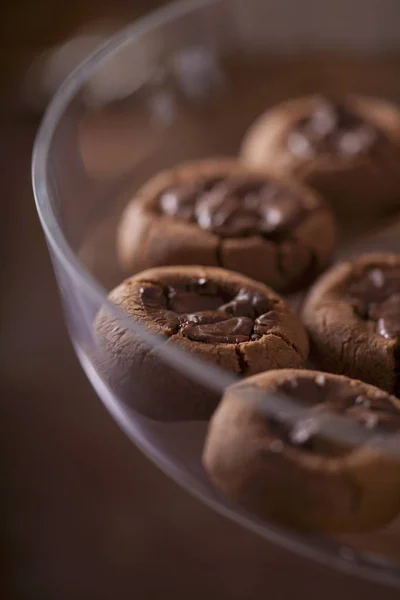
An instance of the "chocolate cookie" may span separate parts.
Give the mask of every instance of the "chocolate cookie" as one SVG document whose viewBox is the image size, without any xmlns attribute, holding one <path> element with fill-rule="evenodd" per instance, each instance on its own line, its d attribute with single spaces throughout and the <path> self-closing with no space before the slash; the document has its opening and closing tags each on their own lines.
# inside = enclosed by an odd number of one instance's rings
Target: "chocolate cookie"
<svg viewBox="0 0 400 600">
<path fill-rule="evenodd" d="M 400 349 L 399 345 L 400 327 L 400 256 L 391 254 L 366 254 L 352 261 L 341 264 L 331 269 L 314 287 L 306 300 L 303 311 L 304 321 L 309 331 L 315 364 L 327 370 L 348 375 L 376 385 L 397 396 L 400 392 Z"/>
<path fill-rule="evenodd" d="M 341 101 L 318 95 L 287 101 L 268 111 L 258 119 L 250 129 L 243 143 L 242 154 L 247 163 L 259 167 L 263 166 L 277 173 L 295 177 L 319 191 L 331 204 L 341 217 L 363 220 L 388 212 L 391 208 L 400 207 L 400 171 L 398 167 L 400 156 L 400 110 L 396 107 L 380 99 L 357 96 L 346 96 Z"/>
<path fill-rule="evenodd" d="M 149 267 L 178 264 L 198 264 L 222 267 L 240 272 L 281 291 L 294 291 L 307 285 L 330 262 L 335 244 L 335 223 L 333 215 L 322 199 L 309 190 L 286 180 L 280 180 L 259 171 L 242 166 L 237 161 L 226 159 L 187 163 L 158 175 L 140 190 L 125 210 L 120 224 L 117 243 L 120 262 L 128 272 L 136 272 Z"/>
<path fill-rule="evenodd" d="M 103 310 L 96 319 L 95 329 L 99 344 L 99 355 L 103 367 L 99 369 L 106 380 L 118 395 L 144 415 L 157 420 L 194 420 L 209 419 L 219 400 L 219 395 L 191 379 L 185 376 L 185 356 L 177 369 L 164 362 L 162 353 L 167 354 L 169 346 L 173 344 L 192 355 L 238 375 L 249 375 L 273 368 L 301 366 L 308 355 L 308 340 L 301 322 L 284 301 L 270 289 L 243 276 L 216 268 L 188 267 L 165 267 L 145 271 L 125 281 L 109 294 L 110 300 L 151 333 L 164 337 L 162 352 L 153 350 L 142 338 L 126 330 L 126 324 Z"/>
<path fill-rule="evenodd" d="M 346 377 L 302 370 L 279 370 L 261 374 L 228 388 L 210 423 L 202 461 L 214 484 L 230 497 L 264 518 L 273 519 L 300 530 L 334 532 L 361 532 L 380 527 L 390 522 L 400 511 L 400 466 L 399 462 L 400 430 L 400 403 L 397 399 L 374 387 Z"/>
</svg>

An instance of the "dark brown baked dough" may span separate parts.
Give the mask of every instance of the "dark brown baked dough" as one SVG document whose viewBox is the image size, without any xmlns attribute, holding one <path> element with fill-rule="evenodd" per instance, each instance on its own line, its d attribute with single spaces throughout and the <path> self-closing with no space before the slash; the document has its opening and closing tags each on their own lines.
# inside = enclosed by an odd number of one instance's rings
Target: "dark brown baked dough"
<svg viewBox="0 0 400 600">
<path fill-rule="evenodd" d="M 232 159 L 215 159 L 185 163 L 158 175 L 140 190 L 128 205 L 122 217 L 117 238 L 118 256 L 123 267 L 131 273 L 150 267 L 179 264 L 198 264 L 222 267 L 240 272 L 280 291 L 293 291 L 306 286 L 330 263 L 335 244 L 336 225 L 332 212 L 315 193 L 286 179 L 280 180 L 261 171 L 248 168 Z"/>
<path fill-rule="evenodd" d="M 242 148 L 242 156 L 248 164 L 274 171 L 280 175 L 292 176 L 311 186 L 325 197 L 342 219 L 364 221 L 376 215 L 383 215 L 392 209 L 400 206 L 400 171 L 398 167 L 400 156 L 400 110 L 395 106 L 381 99 L 350 95 L 339 100 L 317 95 L 287 101 L 269 110 L 258 119 L 246 135 Z"/>
<path fill-rule="evenodd" d="M 273 519 L 300 530 L 334 532 L 362 532 L 383 526 L 392 520 L 400 509 L 400 468 L 399 460 L 400 401 L 375 387 L 346 377 L 310 371 L 285 369 L 260 374 L 228 388 L 210 423 L 202 461 L 214 484 L 230 497 L 264 518 Z M 328 425 L 333 424 L 332 415 L 340 415 L 361 434 L 361 443 L 353 443 L 351 435 L 339 438 L 326 435 Z M 287 410 L 279 417 L 279 406 L 289 399 L 302 412 L 289 420 Z M 398 454 L 384 450 L 381 437 L 388 435 Z M 271 412 L 272 405 L 278 412 Z"/>
<path fill-rule="evenodd" d="M 148 270 L 128 279 L 110 293 L 109 299 L 131 317 L 146 327 L 149 332 L 164 336 L 163 352 L 167 354 L 169 345 L 173 344 L 193 355 L 237 375 L 250 375 L 272 368 L 301 366 L 308 355 L 308 339 L 303 325 L 284 300 L 270 289 L 241 275 L 217 268 L 194 267 L 167 267 Z M 194 381 L 182 374 L 185 370 L 184 357 L 182 365 L 176 370 L 163 361 L 162 354 L 153 349 L 140 337 L 126 330 L 126 325 L 103 309 L 96 318 L 95 329 L 99 347 L 100 371 L 107 382 L 129 405 L 148 417 L 158 420 L 202 420 L 210 417 L 219 400 L 219 395 Z"/>
<path fill-rule="evenodd" d="M 315 284 L 305 302 L 303 310 L 303 318 L 310 335 L 314 364 L 329 371 L 348 375 L 378 386 L 387 391 L 398 395 L 400 391 L 400 349 L 399 345 L 400 325 L 400 255 L 382 253 L 362 255 L 354 260 L 340 264 L 329 271 Z"/>
</svg>

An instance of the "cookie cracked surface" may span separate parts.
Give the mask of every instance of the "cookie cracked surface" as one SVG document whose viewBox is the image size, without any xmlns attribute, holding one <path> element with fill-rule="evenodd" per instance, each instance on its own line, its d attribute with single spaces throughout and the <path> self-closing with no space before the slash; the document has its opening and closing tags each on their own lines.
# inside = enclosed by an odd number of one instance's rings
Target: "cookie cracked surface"
<svg viewBox="0 0 400 600">
<path fill-rule="evenodd" d="M 111 301 L 121 308 L 131 317 L 146 326 L 149 332 L 163 336 L 163 350 L 157 353 L 139 337 L 128 331 L 118 319 L 104 311 L 100 312 L 95 322 L 96 333 L 109 378 L 119 387 L 124 387 L 123 396 L 142 413 L 152 418 L 166 420 L 208 419 L 219 401 L 218 394 L 211 393 L 184 376 L 184 363 L 180 372 L 164 362 L 162 352 L 167 352 L 168 344 L 175 344 L 182 349 L 223 369 L 239 375 L 251 375 L 267 369 L 302 365 L 308 354 L 308 339 L 303 325 L 284 300 L 270 289 L 241 275 L 216 268 L 188 267 L 165 267 L 146 271 L 125 281 L 110 294 Z M 134 393 L 139 381 L 143 381 L 142 394 Z"/>
<path fill-rule="evenodd" d="M 398 395 L 400 391 L 400 256 L 388 253 L 366 254 L 332 268 L 314 286 L 306 299 L 303 310 L 303 319 L 310 335 L 313 359 L 316 365 L 327 370 L 348 375 L 378 386 L 391 393 Z"/>
<path fill-rule="evenodd" d="M 280 179 L 242 165 L 232 159 L 217 159 L 182 164 L 174 169 L 161 173 L 142 188 L 128 205 L 122 217 L 118 234 L 118 252 L 121 264 L 131 272 L 154 266 L 181 264 L 199 264 L 222 267 L 240 272 L 280 291 L 294 291 L 307 285 L 329 263 L 335 246 L 336 228 L 334 217 L 324 201 L 311 191 L 285 179 Z"/>
</svg>

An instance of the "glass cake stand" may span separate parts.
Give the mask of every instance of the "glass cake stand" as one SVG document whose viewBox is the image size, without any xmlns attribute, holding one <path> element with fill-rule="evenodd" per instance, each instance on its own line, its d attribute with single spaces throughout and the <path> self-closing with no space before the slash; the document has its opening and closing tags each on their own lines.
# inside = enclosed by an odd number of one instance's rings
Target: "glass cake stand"
<svg viewBox="0 0 400 600">
<path fill-rule="evenodd" d="M 213 156 L 235 156 L 248 126 L 267 107 L 284 99 L 317 91 L 322 93 L 359 92 L 400 101 L 400 40 L 397 26 L 400 16 L 399 3 L 379 0 L 322 3 L 318 0 L 192 0 L 175 3 L 121 31 L 78 68 L 62 87 L 47 111 L 34 148 L 33 182 L 37 206 L 52 258 L 69 330 L 77 355 L 96 392 L 129 437 L 171 477 L 220 512 L 271 541 L 303 555 L 374 580 L 400 586 L 400 521 L 374 534 L 343 536 L 298 533 L 273 522 L 263 521 L 227 500 L 210 483 L 200 461 L 207 424 L 202 422 L 161 423 L 140 415 L 122 398 L 107 371 L 107 366 L 98 362 L 98 341 L 94 324 L 100 310 L 106 310 L 162 359 L 172 375 L 180 373 L 195 386 L 202 385 L 219 394 L 234 380 L 233 375 L 221 371 L 169 345 L 167 352 L 161 339 L 153 336 L 139 323 L 130 319 L 107 300 L 107 293 L 127 276 L 118 265 L 115 248 L 116 230 L 122 210 L 137 188 L 156 172 L 185 160 Z M 366 250 L 387 249 L 400 251 L 400 223 L 394 219 L 345 234 L 336 258 Z M 338 432 L 357 444 L 357 431 L 344 427 Z M 148 393 L 145 382 L 138 380 L 136 394 Z M 272 413 L 281 399 L 270 396 L 268 404 Z M 296 305 L 301 298 L 295 297 L 289 300 Z"/>
</svg>

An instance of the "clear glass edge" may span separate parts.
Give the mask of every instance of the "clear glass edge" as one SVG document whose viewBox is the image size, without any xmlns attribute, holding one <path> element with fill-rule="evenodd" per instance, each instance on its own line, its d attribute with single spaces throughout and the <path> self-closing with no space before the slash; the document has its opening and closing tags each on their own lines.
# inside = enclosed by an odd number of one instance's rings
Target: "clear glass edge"
<svg viewBox="0 0 400 600">
<path fill-rule="evenodd" d="M 210 388 L 222 393 L 227 386 L 239 381 L 239 377 L 218 367 L 202 361 L 177 347 L 170 345 L 167 352 L 162 352 L 163 338 L 151 333 L 142 324 L 127 316 L 122 310 L 109 300 L 107 291 L 91 274 L 83 265 L 68 243 L 58 223 L 52 208 L 52 204 L 46 183 L 48 158 L 51 141 L 61 115 L 71 99 L 99 63 L 124 45 L 149 33 L 160 26 L 208 6 L 216 5 L 223 0 L 179 0 L 169 6 L 156 11 L 129 25 L 113 36 L 90 55 L 65 81 L 58 90 L 45 113 L 34 144 L 32 166 L 32 184 L 37 210 L 49 247 L 63 267 L 73 279 L 77 278 L 97 304 L 121 321 L 127 329 L 140 336 L 148 345 L 161 351 L 164 360 L 174 368 L 184 367 L 186 374 Z M 342 441 L 346 435 L 338 427 L 345 425 L 346 420 L 339 417 L 328 434 Z M 361 441 L 365 438 L 362 426 L 353 425 L 346 430 Z M 395 435 L 383 434 L 380 441 L 390 443 Z M 296 414 L 297 403 L 285 398 L 288 409 L 290 404 Z M 275 412 L 273 404 L 269 403 L 268 410 Z M 399 454 L 400 450 L 392 447 L 390 451 Z M 278 400 L 278 395 L 273 400 Z"/>
<path fill-rule="evenodd" d="M 162 8 L 138 20 L 124 28 L 113 36 L 98 48 L 82 63 L 73 71 L 61 86 L 48 106 L 37 134 L 33 148 L 32 171 L 32 185 L 38 215 L 50 249 L 62 266 L 73 279 L 78 279 L 92 299 L 101 307 L 105 308 L 123 322 L 126 328 L 139 335 L 151 346 L 161 348 L 162 342 L 160 337 L 150 333 L 139 323 L 128 317 L 109 300 L 107 291 L 91 274 L 83 265 L 68 243 L 55 217 L 47 185 L 47 168 L 50 146 L 57 124 L 69 102 L 102 60 L 134 39 L 139 39 L 158 27 L 209 5 L 215 5 L 222 0 L 179 0 L 166 7 Z M 174 366 L 184 366 L 187 373 L 199 381 L 206 381 L 209 386 L 219 391 L 238 380 L 234 376 L 214 366 L 207 364 L 177 348 L 168 347 L 168 355 L 164 353 L 167 362 Z"/>
<path fill-rule="evenodd" d="M 315 561 L 327 567 L 335 568 L 346 574 L 361 577 L 372 582 L 396 588 L 400 588 L 400 567 L 387 557 L 382 558 L 378 556 L 379 562 L 373 559 L 374 554 L 353 549 L 335 540 L 329 540 L 320 535 L 315 536 L 308 541 L 295 531 L 285 529 L 277 524 L 258 522 L 256 518 L 250 515 L 240 514 L 232 508 L 207 496 L 208 495 L 196 489 L 195 481 L 191 484 L 191 476 L 172 463 L 168 458 L 148 443 L 145 437 L 128 416 L 125 411 L 115 400 L 105 384 L 98 376 L 93 367 L 79 347 L 74 344 L 75 350 L 83 369 L 97 394 L 105 406 L 128 437 L 135 440 L 136 444 L 149 459 L 178 484 L 193 496 L 223 516 L 259 535 L 271 542 L 302 557 Z"/>
<path fill-rule="evenodd" d="M 34 143 L 32 165 L 32 184 L 36 207 L 48 245 L 60 263 L 73 279 L 78 278 L 93 299 L 120 319 L 133 331 L 141 336 L 154 347 L 161 347 L 162 341 L 160 337 L 151 334 L 139 323 L 128 317 L 110 301 L 106 290 L 83 265 L 68 243 L 56 219 L 46 184 L 48 155 L 52 138 L 58 122 L 70 100 L 102 60 L 135 38 L 139 39 L 160 26 L 207 6 L 215 5 L 224 0 L 177 0 L 170 5 L 157 10 L 127 26 L 101 45 L 74 70 L 59 88 L 45 112 Z M 79 359 L 95 390 L 126 433 L 135 439 L 144 453 L 164 471 L 187 490 L 223 515 L 287 549 L 349 574 L 357 574 L 372 581 L 398 587 L 400 583 L 400 570 L 389 560 L 379 568 L 364 557 L 369 554 L 354 550 L 358 563 L 344 559 L 339 553 L 341 545 L 335 542 L 338 552 L 313 548 L 313 542 L 307 543 L 294 532 L 279 532 L 275 526 L 258 525 L 251 517 L 247 518 L 191 489 L 182 473 L 170 464 L 168 460 L 152 449 L 137 431 L 133 434 L 122 409 L 116 406 L 114 400 L 106 401 L 102 395 L 105 391 L 99 389 L 99 383 L 90 371 L 93 367 L 87 361 L 80 350 L 76 348 Z M 206 381 L 215 389 L 221 390 L 240 379 L 223 370 L 203 362 L 177 348 L 169 347 L 167 361 L 176 366 L 184 365 L 187 373 L 202 382 Z M 272 400 L 279 400 L 277 395 Z"/>
</svg>

